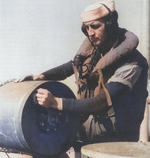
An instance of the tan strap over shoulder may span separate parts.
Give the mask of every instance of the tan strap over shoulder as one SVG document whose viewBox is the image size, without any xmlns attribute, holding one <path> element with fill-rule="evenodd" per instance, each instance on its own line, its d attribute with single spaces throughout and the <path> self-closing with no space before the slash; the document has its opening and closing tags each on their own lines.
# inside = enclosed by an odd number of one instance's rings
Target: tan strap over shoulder
<svg viewBox="0 0 150 158">
<path fill-rule="evenodd" d="M 108 106 L 111 106 L 112 104 L 111 98 L 109 93 L 104 84 L 103 79 L 103 75 L 101 69 L 98 70 L 99 76 L 99 91 L 102 84 L 102 87 L 105 93 L 107 101 Z"/>
</svg>

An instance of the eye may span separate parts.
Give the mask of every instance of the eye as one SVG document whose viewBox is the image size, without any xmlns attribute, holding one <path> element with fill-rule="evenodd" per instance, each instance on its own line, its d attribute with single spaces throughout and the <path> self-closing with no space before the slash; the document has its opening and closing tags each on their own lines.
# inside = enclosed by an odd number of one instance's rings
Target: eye
<svg viewBox="0 0 150 158">
<path fill-rule="evenodd" d="M 96 29 L 97 29 L 101 27 L 101 25 L 97 24 L 93 25 L 91 25 L 91 28 Z"/>
<path fill-rule="evenodd" d="M 89 30 L 89 26 L 85 26 L 85 29 L 88 30 Z"/>
</svg>

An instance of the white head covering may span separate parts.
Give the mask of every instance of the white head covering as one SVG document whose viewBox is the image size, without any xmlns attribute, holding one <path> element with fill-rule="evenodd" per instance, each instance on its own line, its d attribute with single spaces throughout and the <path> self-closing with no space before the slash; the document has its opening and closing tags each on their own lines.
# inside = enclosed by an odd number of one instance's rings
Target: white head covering
<svg viewBox="0 0 150 158">
<path fill-rule="evenodd" d="M 99 0 L 99 1 L 93 4 L 86 7 L 84 11 L 80 14 L 80 16 L 83 22 L 86 22 L 98 19 L 106 16 L 115 10 L 115 5 L 114 0 Z"/>
</svg>

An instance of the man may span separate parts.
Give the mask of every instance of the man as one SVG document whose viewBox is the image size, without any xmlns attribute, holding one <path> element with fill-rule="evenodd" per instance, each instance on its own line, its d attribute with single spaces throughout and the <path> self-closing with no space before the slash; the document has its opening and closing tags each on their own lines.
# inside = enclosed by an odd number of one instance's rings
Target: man
<svg viewBox="0 0 150 158">
<path fill-rule="evenodd" d="M 137 37 L 131 33 L 118 27 L 117 19 L 118 17 L 113 0 L 101 0 L 87 7 L 80 15 L 83 23 L 82 30 L 87 37 L 87 38 L 83 43 L 73 61 L 69 61 L 68 63 L 47 71 L 37 76 L 33 76 L 33 80 L 62 80 L 75 73 L 79 90 L 78 88 L 79 99 L 74 99 L 58 98 L 54 96 L 46 89 L 38 89 L 36 96 L 37 98 L 38 104 L 47 108 L 54 108 L 60 110 L 77 112 L 81 114 L 81 120 L 83 124 L 79 130 L 79 138 L 84 144 L 89 143 L 107 141 L 138 141 L 140 124 L 143 118 L 144 111 L 147 94 L 146 88 L 147 82 L 147 73 L 148 67 L 146 59 L 135 49 L 138 43 Z"/>
</svg>

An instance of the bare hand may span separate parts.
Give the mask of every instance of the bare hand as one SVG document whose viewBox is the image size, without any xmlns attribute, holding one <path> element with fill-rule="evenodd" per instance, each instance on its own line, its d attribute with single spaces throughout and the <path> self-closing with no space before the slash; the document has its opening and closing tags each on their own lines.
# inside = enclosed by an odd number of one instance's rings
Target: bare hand
<svg viewBox="0 0 150 158">
<path fill-rule="evenodd" d="M 33 80 L 44 80 L 45 78 L 45 77 L 42 73 L 41 75 L 37 75 L 33 76 Z"/>
<path fill-rule="evenodd" d="M 37 90 L 37 94 L 36 95 L 39 106 L 40 105 L 47 108 L 54 108 L 60 110 L 62 110 L 62 98 L 58 98 L 54 96 L 46 89 L 41 88 Z"/>
<path fill-rule="evenodd" d="M 33 80 L 33 76 L 31 75 L 27 75 L 29 76 L 23 76 L 23 77 L 19 79 L 15 79 L 14 82 L 16 83 L 25 81 L 29 81 Z"/>
<path fill-rule="evenodd" d="M 20 82 L 27 81 L 31 81 L 36 80 L 34 81 L 40 80 L 44 80 L 45 78 L 46 77 L 42 74 L 40 75 L 34 75 L 36 76 L 31 75 L 25 76 L 19 79 L 15 79 L 14 81 L 15 83 Z"/>
</svg>

